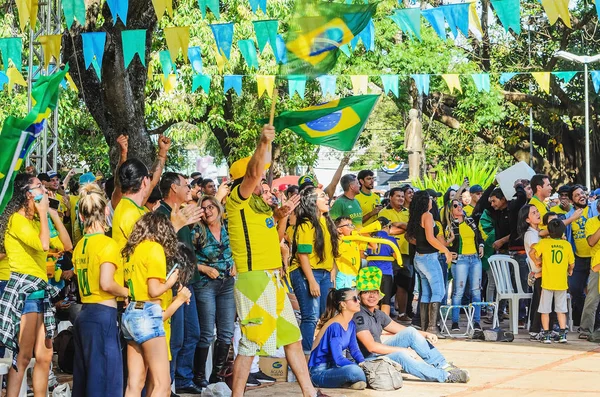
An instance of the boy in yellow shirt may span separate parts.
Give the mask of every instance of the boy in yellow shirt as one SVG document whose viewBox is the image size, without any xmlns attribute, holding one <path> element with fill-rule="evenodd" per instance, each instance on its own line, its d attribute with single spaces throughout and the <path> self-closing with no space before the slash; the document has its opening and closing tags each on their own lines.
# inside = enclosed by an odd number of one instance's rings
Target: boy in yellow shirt
<svg viewBox="0 0 600 397">
<path fill-rule="evenodd" d="M 359 244 L 354 241 L 341 239 L 344 236 L 351 236 L 354 226 L 350 217 L 342 216 L 335 219 L 335 224 L 340 237 L 339 252 L 340 256 L 336 259 L 336 263 L 338 271 L 336 275 L 335 284 L 335 289 L 348 288 L 352 288 L 356 286 L 356 278 L 361 265 L 361 256 Z"/>
<path fill-rule="evenodd" d="M 558 343 L 567 343 L 566 332 L 566 324 L 568 277 L 572 274 L 575 262 L 573 250 L 569 242 L 562 238 L 566 229 L 564 223 L 558 219 L 553 219 L 548 224 L 548 230 L 550 238 L 543 239 L 533 246 L 535 263 L 542 268 L 542 291 L 538 311 L 541 315 L 543 331 L 541 342 L 547 344 L 551 343 L 549 327 L 549 314 L 552 310 L 552 302 L 554 299 L 554 309 L 557 314 L 560 330 Z"/>
</svg>

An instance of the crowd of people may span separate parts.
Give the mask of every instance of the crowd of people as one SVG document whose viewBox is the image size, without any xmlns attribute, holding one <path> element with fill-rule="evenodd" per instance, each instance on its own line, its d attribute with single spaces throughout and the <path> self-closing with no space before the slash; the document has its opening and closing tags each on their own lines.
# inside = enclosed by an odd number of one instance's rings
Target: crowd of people
<svg viewBox="0 0 600 397">
<path fill-rule="evenodd" d="M 408 184 L 390 189 L 382 198 L 375 190 L 375 173 L 369 170 L 342 176 L 349 157 L 343 159 L 330 184 L 323 188 L 312 174 L 299 178 L 298 185 L 271 187 L 264 175 L 270 164 L 274 127 L 264 125 L 254 155 L 231 164 L 229 182 L 217 183 L 196 173 L 189 176 L 163 170 L 171 142 L 161 135 L 153 168 L 128 155 L 128 137 L 119 137 L 120 158 L 113 178 L 70 172 L 63 178 L 55 172 L 36 174 L 32 168 L 16 177 L 11 200 L 0 217 L 0 342 L 13 354 L 7 385 L 7 397 L 18 397 L 26 367 L 35 356 L 32 384 L 34 396 L 45 396 L 52 373 L 53 343 L 58 321 L 69 320 L 74 324 L 73 391 L 74 396 L 173 396 L 177 393 L 199 394 L 210 384 L 228 381 L 234 397 L 243 395 L 246 387 L 276 381 L 257 367 L 258 356 L 274 355 L 282 348 L 304 396 L 326 396 L 321 388 L 367 388 L 364 364 L 383 356 L 401 365 L 404 372 L 430 382 L 469 382 L 469 372 L 448 362 L 434 344 L 441 338 L 440 311 L 444 305 L 453 305 L 451 331 L 461 330 L 459 305 L 474 304 L 473 328 L 478 330 L 493 317 L 476 303 L 494 300 L 494 279 L 487 260 L 493 254 L 507 254 L 517 261 L 522 289 L 534 292 L 531 301 L 522 301 L 518 313 L 521 328 L 529 321 L 531 340 L 567 342 L 567 290 L 571 297 L 573 322 L 584 339 L 594 332 L 598 317 L 600 253 L 600 202 L 581 185 L 561 186 L 553 197 L 549 176 L 540 174 L 515 181 L 515 197 L 507 197 L 495 182 L 487 188 L 465 182 L 442 193 L 428 189 L 420 191 Z M 506 318 L 506 304 L 498 308 L 500 319 Z M 236 354 L 232 369 L 228 366 L 231 349 Z M 332 200 L 339 182 L 344 193 Z M 212 353 L 212 372 L 205 371 Z M 238 327 L 242 337 L 233 337 Z"/>
</svg>

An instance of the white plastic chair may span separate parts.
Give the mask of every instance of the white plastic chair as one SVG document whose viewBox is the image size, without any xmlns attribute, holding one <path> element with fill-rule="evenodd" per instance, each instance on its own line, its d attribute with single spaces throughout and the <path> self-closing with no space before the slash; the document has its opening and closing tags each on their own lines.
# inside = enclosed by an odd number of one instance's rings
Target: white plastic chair
<svg viewBox="0 0 600 397">
<path fill-rule="evenodd" d="M 519 265 L 516 260 L 507 255 L 492 255 L 488 260 L 491 268 L 496 286 L 496 304 L 499 308 L 499 300 L 506 299 L 510 301 L 510 329 L 513 334 L 518 334 L 518 324 L 519 302 L 522 299 L 531 299 L 533 294 L 524 292 L 521 285 Z M 510 269 L 511 265 L 516 282 L 516 291 L 512 282 Z"/>
</svg>

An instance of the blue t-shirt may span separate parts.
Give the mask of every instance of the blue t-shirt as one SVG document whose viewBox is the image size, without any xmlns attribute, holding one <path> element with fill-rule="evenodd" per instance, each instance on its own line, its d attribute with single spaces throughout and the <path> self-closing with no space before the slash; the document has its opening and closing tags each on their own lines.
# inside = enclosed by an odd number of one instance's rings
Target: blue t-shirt
<svg viewBox="0 0 600 397">
<path fill-rule="evenodd" d="M 310 368 L 324 363 L 341 367 L 355 363 L 347 359 L 344 352 L 348 349 L 357 364 L 364 361 L 364 357 L 359 348 L 356 337 L 356 331 L 354 322 L 350 320 L 346 331 L 340 323 L 334 322 L 326 329 L 318 345 L 311 353 L 308 365 Z"/>
<path fill-rule="evenodd" d="M 381 270 L 383 275 L 393 275 L 393 266 L 394 260 L 369 260 L 369 256 L 380 256 L 393 257 L 394 253 L 393 248 L 386 244 L 377 244 L 377 248 L 374 250 L 369 247 L 366 251 L 367 259 L 369 266 L 376 266 Z M 374 237 L 388 240 L 397 246 L 397 238 L 390 236 L 386 231 L 378 231 Z"/>
</svg>

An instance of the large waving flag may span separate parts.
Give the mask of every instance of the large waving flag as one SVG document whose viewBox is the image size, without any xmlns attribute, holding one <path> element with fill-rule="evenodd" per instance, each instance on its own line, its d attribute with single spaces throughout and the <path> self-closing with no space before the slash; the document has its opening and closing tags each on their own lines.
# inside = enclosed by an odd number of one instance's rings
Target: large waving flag
<svg viewBox="0 0 600 397">
<path fill-rule="evenodd" d="M 21 167 L 36 138 L 40 135 L 50 111 L 56 109 L 60 85 L 68 71 L 68 65 L 65 68 L 56 72 L 49 76 L 42 76 L 33 84 L 31 96 L 34 106 L 26 117 L 22 119 L 10 116 L 5 120 L 0 135 L 0 214 L 12 196 L 12 185 L 17 172 Z"/>
<path fill-rule="evenodd" d="M 288 128 L 308 142 L 313 144 L 327 146 L 342 151 L 347 151 L 351 150 L 363 129 L 380 95 L 362 95 L 340 99 L 294 111 L 287 111 L 282 113 L 274 119 L 274 127 L 279 131 Z"/>
<path fill-rule="evenodd" d="M 323 2 L 309 0 L 307 1 L 297 1 L 295 15 L 291 18 L 290 27 L 285 42 L 288 63 L 281 67 L 280 75 L 305 75 L 312 78 L 325 74 L 336 65 L 340 47 L 351 42 L 368 24 L 376 10 L 377 3 L 365 4 L 350 4 Z"/>
</svg>

